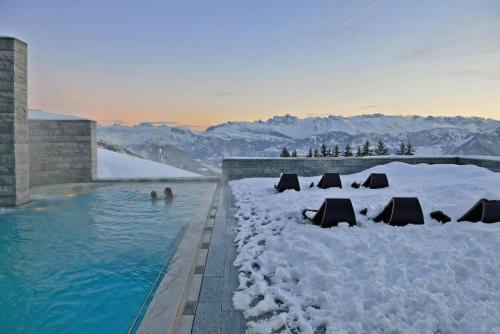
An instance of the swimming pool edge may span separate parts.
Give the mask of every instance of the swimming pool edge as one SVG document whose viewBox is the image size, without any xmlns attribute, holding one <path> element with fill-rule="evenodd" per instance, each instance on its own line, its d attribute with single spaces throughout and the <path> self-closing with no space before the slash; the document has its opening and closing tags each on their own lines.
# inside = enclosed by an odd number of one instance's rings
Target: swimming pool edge
<svg viewBox="0 0 500 334">
<path fill-rule="evenodd" d="M 196 279 L 193 283 L 193 277 L 196 276 L 197 264 L 204 255 L 203 246 L 207 228 L 210 224 L 211 217 L 219 199 L 221 188 L 220 183 L 214 183 L 214 189 L 207 195 L 206 204 L 199 219 L 193 220 L 188 226 L 172 258 L 167 271 L 158 286 L 141 322 L 138 325 L 135 333 L 145 334 L 168 333 L 174 333 L 174 330 L 181 319 L 184 312 L 184 305 L 189 298 L 194 284 L 196 287 Z"/>
</svg>

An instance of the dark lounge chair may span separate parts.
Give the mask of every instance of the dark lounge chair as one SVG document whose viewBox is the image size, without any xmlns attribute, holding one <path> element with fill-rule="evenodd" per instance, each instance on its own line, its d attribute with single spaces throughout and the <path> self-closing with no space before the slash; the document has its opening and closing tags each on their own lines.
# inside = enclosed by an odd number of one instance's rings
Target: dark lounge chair
<svg viewBox="0 0 500 334">
<path fill-rule="evenodd" d="M 329 228 L 337 225 L 344 222 L 349 224 L 349 226 L 356 225 L 356 219 L 354 211 L 351 200 L 346 198 L 326 198 L 322 204 L 319 210 L 313 210 L 305 209 L 302 213 L 304 218 L 308 219 L 315 225 L 317 225 L 323 228 Z M 306 216 L 307 211 L 317 212 L 312 219 Z"/>
<path fill-rule="evenodd" d="M 460 218 L 459 217 L 458 222 L 464 222 L 462 221 L 473 222 L 478 222 L 491 223 L 500 222 L 500 200 L 493 200 L 481 199 L 467 212 Z"/>
<path fill-rule="evenodd" d="M 387 176 L 385 173 L 372 173 L 362 185 L 363 187 L 373 189 L 379 189 L 387 187 L 389 187 L 389 184 Z"/>
<path fill-rule="evenodd" d="M 321 179 L 318 184 L 318 188 L 325 189 L 329 188 L 334 187 L 342 188 L 342 185 L 340 177 L 338 173 L 324 173 Z"/>
<path fill-rule="evenodd" d="M 277 186 L 275 186 L 276 190 L 281 193 L 282 192 L 286 190 L 292 189 L 298 191 L 300 191 L 300 187 L 297 174 L 282 174 L 280 178 L 279 182 Z"/>
<path fill-rule="evenodd" d="M 381 213 L 374 218 L 375 222 L 381 222 L 394 226 L 404 226 L 408 224 L 424 224 L 424 217 L 420 203 L 418 199 L 414 197 L 393 197 Z"/>
</svg>

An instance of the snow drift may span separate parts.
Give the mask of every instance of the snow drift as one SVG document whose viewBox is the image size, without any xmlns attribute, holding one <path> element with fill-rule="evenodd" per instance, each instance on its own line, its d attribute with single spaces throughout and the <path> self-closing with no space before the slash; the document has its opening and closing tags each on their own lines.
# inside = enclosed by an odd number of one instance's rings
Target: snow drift
<svg viewBox="0 0 500 334">
<path fill-rule="evenodd" d="M 238 289 L 233 296 L 234 307 L 243 311 L 248 323 L 248 333 L 389 333 L 500 333 L 500 224 L 459 223 L 455 221 L 480 198 L 500 199 L 500 174 L 474 166 L 436 165 L 409 165 L 402 163 L 393 163 L 375 167 L 358 174 L 342 176 L 342 183 L 362 182 L 371 173 L 388 173 L 390 188 L 376 189 L 331 188 L 326 190 L 306 187 L 312 181 L 317 182 L 319 177 L 300 178 L 303 192 L 287 191 L 277 195 L 272 188 L 277 179 L 263 178 L 247 179 L 229 182 L 236 200 L 238 226 L 236 240 L 239 253 L 234 264 L 240 269 Z M 351 197 L 359 225 L 350 228 L 345 226 L 323 229 L 305 223 L 301 215 L 302 208 L 318 208 L 326 197 Z M 415 196 L 419 198 L 425 215 L 425 224 L 399 227 L 373 223 L 369 218 L 373 218 L 393 196 Z M 452 218 L 452 222 L 442 225 L 430 219 L 429 213 L 441 209 Z M 368 207 L 367 218 L 357 212 Z"/>
<path fill-rule="evenodd" d="M 200 175 L 177 168 L 152 161 L 139 158 L 124 154 L 118 153 L 100 148 L 97 149 L 98 171 L 98 178 L 137 178 L 160 177 L 189 177 L 200 176 Z"/>
</svg>

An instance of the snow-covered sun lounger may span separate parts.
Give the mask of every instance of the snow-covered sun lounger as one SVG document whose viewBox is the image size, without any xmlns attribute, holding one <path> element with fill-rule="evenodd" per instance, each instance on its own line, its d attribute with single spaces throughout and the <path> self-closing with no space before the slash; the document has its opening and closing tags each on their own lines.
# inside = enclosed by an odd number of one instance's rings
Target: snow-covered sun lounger
<svg viewBox="0 0 500 334">
<path fill-rule="evenodd" d="M 315 225 L 317 225 L 323 228 L 328 228 L 336 226 L 340 223 L 347 223 L 351 226 L 356 225 L 356 219 L 351 200 L 347 198 L 326 198 L 322 204 L 319 210 L 304 209 L 302 213 L 304 218 L 310 220 Z M 313 218 L 308 217 L 306 214 L 307 211 L 316 212 Z"/>
<path fill-rule="evenodd" d="M 478 222 L 491 223 L 500 222 L 500 200 L 493 200 L 481 199 L 466 213 L 460 218 L 457 220 L 460 222 L 466 221 L 467 222 Z"/>
<path fill-rule="evenodd" d="M 325 189 L 334 187 L 341 188 L 342 188 L 342 184 L 341 182 L 340 175 L 337 173 L 324 173 L 322 177 L 317 186 L 318 188 Z"/>
<path fill-rule="evenodd" d="M 408 224 L 424 224 L 424 219 L 422 209 L 419 200 L 414 197 L 393 197 L 381 213 L 374 218 L 374 222 L 382 222 L 394 226 L 404 226 Z"/>
<path fill-rule="evenodd" d="M 377 189 L 389 187 L 389 184 L 387 176 L 385 173 L 372 173 L 362 185 L 363 187 L 373 189 Z"/>
<path fill-rule="evenodd" d="M 286 190 L 292 190 L 300 191 L 300 187 L 297 174 L 282 174 L 279 181 L 278 185 L 275 185 L 276 190 L 281 193 L 282 192 Z"/>
</svg>

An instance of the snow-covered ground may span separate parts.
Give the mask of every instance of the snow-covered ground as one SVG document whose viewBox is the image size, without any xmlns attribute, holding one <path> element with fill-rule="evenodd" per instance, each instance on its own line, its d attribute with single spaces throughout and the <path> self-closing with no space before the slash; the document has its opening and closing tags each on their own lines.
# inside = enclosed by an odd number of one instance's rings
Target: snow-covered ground
<svg viewBox="0 0 500 334">
<path fill-rule="evenodd" d="M 235 262 L 240 269 L 240 285 L 233 297 L 235 307 L 243 311 L 248 323 L 248 333 L 427 333 L 500 333 L 500 224 L 460 223 L 455 221 L 481 198 L 500 199 L 500 174 L 474 166 L 438 165 L 410 165 L 396 162 L 375 167 L 360 173 L 341 177 L 345 188 L 324 190 L 308 187 L 311 181 L 318 182 L 320 177 L 300 178 L 302 192 L 289 191 L 275 195 L 273 187 L 278 179 L 262 178 L 247 179 L 229 182 L 236 200 L 238 227 L 236 240 L 239 253 Z M 302 208 L 318 209 L 326 197 L 351 198 L 359 224 L 351 228 L 345 226 L 323 229 L 309 224 L 301 218 Z M 374 217 L 393 196 L 417 196 L 420 200 L 426 220 L 424 225 L 410 225 L 399 227 L 373 223 L 369 218 Z M 390 188 L 375 190 L 350 188 L 353 181 L 361 182 L 372 172 L 386 172 L 389 178 Z M 441 209 L 454 220 L 450 223 L 442 225 L 430 219 L 429 212 Z M 365 207 L 369 209 L 367 218 L 357 213 Z"/>
<path fill-rule="evenodd" d="M 181 169 L 156 162 L 135 157 L 99 148 L 97 149 L 98 171 L 98 178 L 138 178 L 161 177 L 191 177 L 200 176 L 200 175 Z"/>
</svg>

